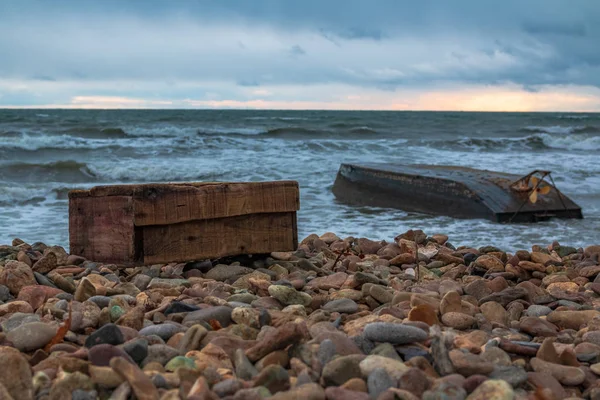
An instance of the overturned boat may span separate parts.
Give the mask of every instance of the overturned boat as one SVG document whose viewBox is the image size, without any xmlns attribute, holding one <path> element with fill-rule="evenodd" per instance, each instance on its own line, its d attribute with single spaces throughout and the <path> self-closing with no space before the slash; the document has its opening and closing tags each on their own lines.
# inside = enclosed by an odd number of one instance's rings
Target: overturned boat
<svg viewBox="0 0 600 400">
<path fill-rule="evenodd" d="M 339 201 L 351 205 L 380 207 L 401 209 L 405 211 L 448 216 L 459 218 L 481 218 L 499 222 L 534 222 L 547 220 L 551 218 L 583 218 L 581 208 L 557 189 L 550 171 L 536 170 L 525 176 L 453 166 L 422 165 L 370 164 L 342 164 L 333 187 L 333 193 Z"/>
</svg>

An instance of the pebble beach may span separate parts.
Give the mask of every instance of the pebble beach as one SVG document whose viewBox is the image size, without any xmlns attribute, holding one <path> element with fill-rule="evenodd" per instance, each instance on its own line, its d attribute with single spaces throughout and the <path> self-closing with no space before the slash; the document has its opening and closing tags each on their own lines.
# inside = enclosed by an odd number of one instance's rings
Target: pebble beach
<svg viewBox="0 0 600 400">
<path fill-rule="evenodd" d="M 15 240 L 0 249 L 0 400 L 44 399 L 235 400 L 273 399 L 332 400 L 450 399 L 455 400 L 565 399 L 570 398 L 600 399 L 600 244 L 577 248 L 556 242 L 510 253 L 491 245 L 477 248 L 453 246 L 446 235 L 409 230 L 389 242 L 327 234 L 307 236 L 294 252 L 277 252 L 270 255 L 131 267 L 105 264 L 68 254 L 63 247 Z"/>
</svg>

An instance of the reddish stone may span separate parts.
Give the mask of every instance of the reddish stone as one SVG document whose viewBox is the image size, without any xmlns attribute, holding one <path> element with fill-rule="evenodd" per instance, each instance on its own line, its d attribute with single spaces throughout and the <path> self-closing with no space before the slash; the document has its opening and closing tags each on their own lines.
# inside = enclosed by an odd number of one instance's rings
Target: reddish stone
<svg viewBox="0 0 600 400">
<path fill-rule="evenodd" d="M 35 310 L 41 306 L 50 298 L 55 296 L 60 293 L 65 293 L 59 289 L 46 286 L 38 285 L 30 285 L 22 288 L 19 293 L 17 299 L 28 302 L 32 307 Z"/>
</svg>

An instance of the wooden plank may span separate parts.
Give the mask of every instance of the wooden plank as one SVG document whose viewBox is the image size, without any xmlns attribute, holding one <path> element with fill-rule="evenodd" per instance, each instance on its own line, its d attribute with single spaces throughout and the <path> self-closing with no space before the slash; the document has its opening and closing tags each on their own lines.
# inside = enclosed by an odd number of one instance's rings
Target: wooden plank
<svg viewBox="0 0 600 400">
<path fill-rule="evenodd" d="M 84 197 L 72 197 L 69 201 L 69 221 L 70 253 L 82 256 L 93 261 L 122 264 L 135 262 L 136 257 L 135 235 L 133 212 L 133 201 L 131 197 L 125 196 L 113 196 L 104 198 Z"/>
<path fill-rule="evenodd" d="M 205 185 L 143 185 L 136 188 L 134 194 L 135 226 L 164 225 L 196 220 L 221 218 L 252 214 L 290 212 L 299 210 L 299 193 L 297 181 L 280 181 L 278 182 L 228 183 Z"/>
<path fill-rule="evenodd" d="M 226 218 L 190 221 L 177 224 L 148 226 L 143 226 L 143 256 L 145 264 L 168 262 L 180 262 L 192 260 L 212 259 L 227 256 L 243 254 L 262 254 L 277 251 L 292 251 L 296 249 L 297 237 L 295 230 L 296 212 L 247 215 Z"/>
</svg>

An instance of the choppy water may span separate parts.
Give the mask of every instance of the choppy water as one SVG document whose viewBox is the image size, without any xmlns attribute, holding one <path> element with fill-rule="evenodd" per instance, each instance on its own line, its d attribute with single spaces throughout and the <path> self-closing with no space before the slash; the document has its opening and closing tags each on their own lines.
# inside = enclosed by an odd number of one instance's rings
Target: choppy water
<svg viewBox="0 0 600 400">
<path fill-rule="evenodd" d="M 103 111 L 81 110 L 0 110 L 0 243 L 9 243 L 13 237 L 68 246 L 67 191 L 74 188 L 85 188 L 100 184 L 177 181 L 250 181 L 292 179 L 299 181 L 301 188 L 300 235 L 333 231 L 341 235 L 363 236 L 388 240 L 409 228 L 420 228 L 429 233 L 447 233 L 455 245 L 495 244 L 506 249 L 527 248 L 534 244 L 547 244 L 555 240 L 574 246 L 600 242 L 600 114 L 542 113 L 357 112 L 307 111 L 240 111 L 189 110 Z M 341 162 L 426 163 L 456 165 L 524 174 L 534 169 L 551 169 L 558 187 L 583 207 L 585 220 L 561 220 L 525 225 L 504 225 L 481 220 L 459 220 L 386 209 L 353 208 L 336 202 L 330 190 Z"/>
</svg>

